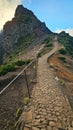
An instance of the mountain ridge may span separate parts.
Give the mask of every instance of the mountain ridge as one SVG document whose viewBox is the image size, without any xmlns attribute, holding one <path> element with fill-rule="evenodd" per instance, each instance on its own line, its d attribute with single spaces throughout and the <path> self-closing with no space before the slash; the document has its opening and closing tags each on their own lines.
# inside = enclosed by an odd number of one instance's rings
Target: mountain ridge
<svg viewBox="0 0 73 130">
<path fill-rule="evenodd" d="M 34 40 L 34 47 L 35 45 L 35 40 L 40 38 L 44 36 L 44 35 L 48 35 L 53 34 L 51 35 L 56 35 L 58 36 L 58 40 L 61 41 L 60 38 L 60 36 L 63 40 L 63 37 L 61 37 L 61 32 L 60 34 L 54 33 L 47 28 L 45 23 L 40 21 L 34 14 L 33 12 L 28 9 L 24 7 L 22 6 L 24 5 L 18 5 L 16 9 L 15 14 L 11 21 L 7 21 L 5 24 L 3 28 L 3 31 L 0 37 L 2 40 L 0 42 L 0 52 L 1 56 L 0 60 L 0 64 L 2 64 L 3 60 L 7 57 L 13 54 L 13 53 L 17 53 L 16 54 L 21 52 L 23 48 L 23 50 L 24 50 L 30 46 L 31 46 L 31 45 Z M 65 32 L 65 34 L 66 36 L 70 38 L 72 37 L 68 35 L 67 36 Z"/>
<path fill-rule="evenodd" d="M 15 46 L 18 42 L 19 39 L 23 37 L 25 38 L 26 36 L 31 34 L 34 33 L 37 37 L 39 31 L 39 36 L 46 34 L 44 33 L 48 34 L 47 33 L 49 34 L 52 33 L 46 26 L 45 24 L 38 20 L 36 16 L 29 10 L 25 8 L 21 5 L 19 5 L 16 9 L 15 13 L 15 17 L 11 20 L 13 21 L 6 22 L 6 23 L 3 28 L 4 40 L 5 49 L 8 54 L 9 54 L 15 50 L 12 49 L 16 49 L 12 46 Z M 8 45 L 8 49 L 7 47 Z"/>
</svg>

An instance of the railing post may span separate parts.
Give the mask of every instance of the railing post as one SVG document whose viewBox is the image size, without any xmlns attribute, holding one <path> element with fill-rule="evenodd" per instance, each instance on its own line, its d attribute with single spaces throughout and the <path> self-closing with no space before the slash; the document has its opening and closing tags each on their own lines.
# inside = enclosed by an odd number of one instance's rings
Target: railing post
<svg viewBox="0 0 73 130">
<path fill-rule="evenodd" d="M 30 94 L 28 82 L 27 77 L 26 70 L 24 70 L 26 83 L 28 94 L 28 95 L 30 99 Z"/>
<path fill-rule="evenodd" d="M 35 77 L 37 74 L 37 59 L 35 59 Z"/>
</svg>

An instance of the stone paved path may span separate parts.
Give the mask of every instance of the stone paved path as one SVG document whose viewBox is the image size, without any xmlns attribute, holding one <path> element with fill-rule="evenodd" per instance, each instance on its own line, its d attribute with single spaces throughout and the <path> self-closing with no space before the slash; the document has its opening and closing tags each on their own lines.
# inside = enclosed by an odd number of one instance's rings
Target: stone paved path
<svg viewBox="0 0 73 130">
<path fill-rule="evenodd" d="M 22 124 L 20 130 L 73 130 L 72 112 L 70 107 L 66 96 L 64 95 L 63 94 L 60 88 L 59 80 L 58 82 L 55 78 L 55 76 L 53 70 L 50 68 L 47 62 L 47 59 L 49 55 L 51 55 L 56 48 L 55 48 L 48 54 L 46 54 L 40 58 L 39 59 L 38 64 L 37 77 L 37 81 L 36 88 L 33 89 L 32 96 L 28 111 L 23 113 L 20 120 L 22 121 Z"/>
</svg>

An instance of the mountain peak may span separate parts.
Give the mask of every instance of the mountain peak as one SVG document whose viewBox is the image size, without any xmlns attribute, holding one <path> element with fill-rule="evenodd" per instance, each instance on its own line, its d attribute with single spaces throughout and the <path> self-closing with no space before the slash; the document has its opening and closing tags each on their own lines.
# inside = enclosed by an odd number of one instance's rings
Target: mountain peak
<svg viewBox="0 0 73 130">
<path fill-rule="evenodd" d="M 29 10 L 22 5 L 18 5 L 15 12 L 15 17 L 19 16 L 23 14 L 24 16 L 24 14 L 28 15 L 32 15 L 33 13 L 33 12 Z"/>
<path fill-rule="evenodd" d="M 41 22 L 34 14 L 33 12 L 28 9 L 24 7 L 22 6 L 24 5 L 18 5 L 16 9 L 14 18 L 10 21 L 6 23 L 5 24 L 3 28 L 3 32 L 4 40 L 3 44 L 4 44 L 5 55 L 9 55 L 14 52 L 19 48 L 22 49 L 22 45 L 25 50 L 25 44 L 27 43 L 23 42 L 20 43 L 20 39 L 26 39 L 26 37 L 31 36 L 33 36 L 33 33 L 35 37 L 34 39 L 32 38 L 34 40 L 36 38 L 43 37 L 41 36 L 47 35 L 53 33 L 46 27 L 45 23 Z M 31 41 L 31 38 L 29 38 L 29 41 Z M 27 42 L 31 44 L 33 42 Z"/>
</svg>

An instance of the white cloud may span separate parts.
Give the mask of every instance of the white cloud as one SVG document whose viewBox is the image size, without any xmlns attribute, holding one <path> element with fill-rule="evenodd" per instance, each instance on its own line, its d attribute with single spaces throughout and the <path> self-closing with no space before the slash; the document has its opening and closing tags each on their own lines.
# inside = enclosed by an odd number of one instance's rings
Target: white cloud
<svg viewBox="0 0 73 130">
<path fill-rule="evenodd" d="M 6 22 L 10 20 L 14 17 L 15 10 L 17 6 L 18 5 L 25 2 L 26 1 L 30 4 L 32 4 L 32 0 L 0 0 L 0 31 L 3 27 L 3 26 L 5 23 Z"/>
<path fill-rule="evenodd" d="M 73 36 L 73 28 L 69 29 L 58 29 L 54 32 L 59 33 L 62 31 L 66 31 L 64 32 L 71 34 L 69 35 Z"/>
<path fill-rule="evenodd" d="M 21 0 L 0 0 L 0 31 L 2 29 L 4 24 L 5 24 L 6 21 L 11 20 L 14 15 L 16 7 L 17 7 L 17 5 L 21 3 Z"/>
</svg>

